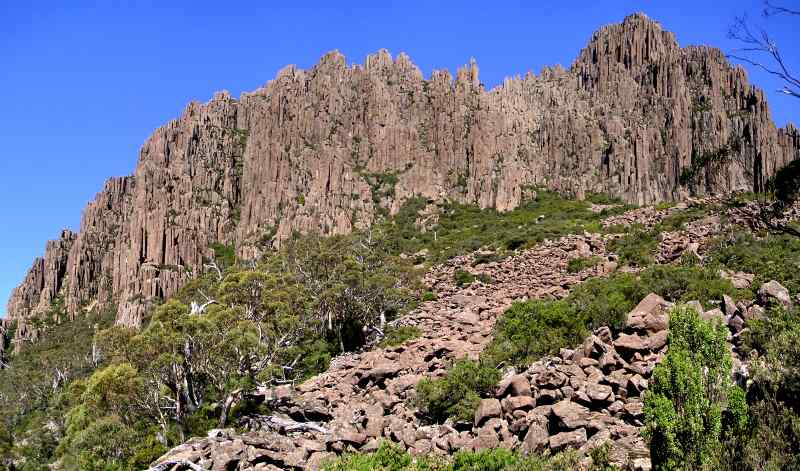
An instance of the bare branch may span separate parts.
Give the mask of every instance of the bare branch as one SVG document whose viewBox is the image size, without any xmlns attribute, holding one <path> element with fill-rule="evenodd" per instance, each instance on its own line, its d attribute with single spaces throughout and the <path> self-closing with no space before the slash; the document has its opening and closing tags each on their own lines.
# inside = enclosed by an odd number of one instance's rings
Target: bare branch
<svg viewBox="0 0 800 471">
<path fill-rule="evenodd" d="M 766 17 L 775 16 L 783 14 L 800 16 L 800 10 L 793 10 L 782 6 L 774 5 L 770 0 L 764 0 L 764 8 L 762 12 L 763 16 Z"/>
<path fill-rule="evenodd" d="M 784 60 L 776 41 L 764 30 L 759 28 L 756 33 L 751 29 L 746 16 L 736 17 L 728 33 L 728 37 L 737 40 L 745 46 L 726 56 L 730 59 L 734 59 L 758 68 L 769 74 L 778 78 L 784 82 L 784 87 L 777 92 L 796 97 L 800 97 L 800 79 L 790 71 Z M 764 15 L 766 17 L 778 14 L 789 14 L 796 15 L 800 12 L 773 5 L 767 0 L 765 4 Z M 758 56 L 767 56 L 769 63 L 758 59 Z"/>
<path fill-rule="evenodd" d="M 165 471 L 171 469 L 175 466 L 179 466 L 188 468 L 194 471 L 207 471 L 207 469 L 193 463 L 187 460 L 171 460 L 162 462 L 146 470 L 147 471 Z"/>
<path fill-rule="evenodd" d="M 213 262 L 204 265 L 205 268 L 209 268 L 215 270 L 217 274 L 217 281 L 222 281 L 223 278 L 221 270 L 216 262 L 217 261 L 211 261 Z"/>
</svg>

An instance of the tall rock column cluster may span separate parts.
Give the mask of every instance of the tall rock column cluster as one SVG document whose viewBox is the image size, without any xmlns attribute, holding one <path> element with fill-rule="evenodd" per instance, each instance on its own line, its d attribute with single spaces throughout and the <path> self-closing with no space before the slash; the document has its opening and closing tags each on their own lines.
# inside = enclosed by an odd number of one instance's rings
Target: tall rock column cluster
<svg viewBox="0 0 800 471">
<path fill-rule="evenodd" d="M 20 320 L 43 314 L 62 299 L 69 317 L 86 310 L 115 308 L 117 323 L 137 327 L 151 302 L 174 295 L 183 284 L 200 273 L 215 244 L 233 246 L 242 258 L 253 258 L 296 231 L 338 234 L 369 226 L 376 218 L 396 212 L 411 197 L 466 203 L 507 212 L 520 204 L 530 186 L 543 186 L 582 198 L 587 192 L 604 192 L 638 204 L 739 190 L 760 190 L 777 169 L 800 156 L 800 133 L 791 125 L 779 130 L 773 124 L 762 92 L 748 84 L 743 69 L 729 65 L 720 51 L 707 47 L 679 47 L 673 35 L 640 13 L 598 30 L 568 70 L 559 66 L 508 80 L 488 91 L 483 87 L 474 61 L 452 74 L 437 70 L 427 80 L 406 56 L 381 51 L 367 57 L 363 65 L 348 64 L 339 52 L 328 53 L 309 71 L 288 66 L 263 87 L 234 99 L 223 91 L 204 104 L 190 103 L 179 118 L 156 130 L 142 147 L 133 176 L 111 179 L 85 210 L 79 231 L 49 244 L 9 300 L 8 316 Z"/>
</svg>

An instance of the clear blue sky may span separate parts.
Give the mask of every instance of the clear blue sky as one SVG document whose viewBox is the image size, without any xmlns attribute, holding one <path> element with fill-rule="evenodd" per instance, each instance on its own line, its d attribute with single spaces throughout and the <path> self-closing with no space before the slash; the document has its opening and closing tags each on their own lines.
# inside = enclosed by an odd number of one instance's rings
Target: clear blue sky
<svg viewBox="0 0 800 471">
<path fill-rule="evenodd" d="M 0 220 L 5 221 L 0 234 L 0 316 L 10 290 L 22 279 L 33 258 L 41 254 L 46 240 L 56 237 L 62 227 L 77 229 L 82 208 L 95 195 L 107 177 L 131 174 L 140 145 L 155 128 L 178 115 L 189 100 L 207 101 L 215 90 L 226 89 L 235 95 L 262 85 L 287 63 L 309 68 L 325 52 L 337 48 L 352 62 L 361 62 L 366 54 L 385 47 L 393 54 L 405 51 L 427 76 L 433 69 L 454 69 L 474 56 L 480 68 L 481 80 L 490 88 L 506 77 L 558 63 L 567 67 L 599 26 L 620 21 L 627 14 L 641 10 L 676 34 L 681 45 L 707 43 L 728 51 L 734 46 L 725 36 L 733 17 L 747 11 L 761 23 L 759 1 L 646 1 L 539 2 L 506 0 L 497 2 L 376 1 L 363 2 L 311 1 L 277 2 L 143 1 L 49 2 L 0 0 Z M 778 84 L 763 74 L 751 74 L 751 80 L 766 89 L 775 120 L 781 125 L 797 118 L 798 101 L 773 93 Z M 800 21 L 787 19 L 766 22 L 786 51 L 790 63 L 800 70 L 799 46 L 791 31 Z"/>
</svg>

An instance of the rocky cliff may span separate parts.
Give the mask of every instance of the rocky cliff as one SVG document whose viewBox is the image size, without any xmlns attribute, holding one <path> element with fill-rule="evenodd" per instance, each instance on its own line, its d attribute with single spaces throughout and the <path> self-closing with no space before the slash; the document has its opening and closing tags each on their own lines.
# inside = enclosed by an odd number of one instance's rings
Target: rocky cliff
<svg viewBox="0 0 800 471">
<path fill-rule="evenodd" d="M 364 65 L 348 65 L 340 53 L 329 53 L 307 72 L 289 65 L 262 88 L 234 99 L 224 91 L 205 104 L 191 103 L 179 118 L 158 129 L 142 146 L 134 175 L 111 180 L 86 208 L 78 234 L 67 232 L 50 244 L 9 299 L 8 316 L 19 321 L 18 335 L 26 334 L 25 319 L 48 311 L 51 303 L 63 301 L 71 317 L 83 310 L 116 305 L 118 323 L 137 326 L 150 301 L 174 294 L 212 256 L 211 244 L 234 245 L 241 256 L 250 257 L 296 230 L 341 234 L 370 224 L 378 215 L 395 212 L 411 196 L 471 203 L 504 211 L 518 206 L 528 185 L 545 186 L 580 197 L 588 191 L 605 192 L 639 204 L 740 189 L 759 190 L 774 171 L 800 155 L 800 134 L 793 126 L 776 130 L 762 92 L 748 84 L 743 69 L 730 67 L 720 50 L 704 47 L 679 47 L 673 35 L 639 13 L 597 31 L 567 71 L 559 66 L 512 79 L 487 92 L 479 81 L 477 64 L 471 63 L 451 75 L 438 70 L 427 80 L 404 54 L 393 59 L 385 50 L 367 57 Z"/>
</svg>

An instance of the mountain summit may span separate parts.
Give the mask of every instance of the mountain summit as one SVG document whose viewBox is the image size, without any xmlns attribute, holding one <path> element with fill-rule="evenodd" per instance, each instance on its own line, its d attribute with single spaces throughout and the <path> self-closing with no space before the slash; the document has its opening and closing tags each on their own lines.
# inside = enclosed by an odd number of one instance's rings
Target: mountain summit
<svg viewBox="0 0 800 471">
<path fill-rule="evenodd" d="M 207 104 L 190 103 L 179 118 L 156 130 L 142 147 L 133 176 L 111 179 L 84 211 L 79 232 L 65 231 L 48 246 L 10 297 L 7 318 L 18 321 L 17 337 L 35 335 L 25 320 L 46 311 L 54 300 L 62 300 L 69 316 L 108 305 L 117 305 L 117 323 L 137 327 L 151 302 L 174 295 L 213 253 L 213 246 L 235 247 L 240 257 L 252 257 L 295 232 L 344 233 L 369 226 L 378 216 L 396 213 L 408 198 L 420 196 L 432 202 L 448 200 L 509 211 L 526 198 L 526 189 L 537 185 L 582 198 L 588 192 L 602 192 L 639 204 L 740 190 L 760 190 L 777 169 L 800 156 L 800 134 L 792 125 L 780 130 L 772 123 L 763 92 L 748 84 L 744 70 L 730 65 L 719 50 L 704 46 L 680 48 L 673 35 L 640 13 L 598 30 L 567 71 L 557 66 L 485 90 L 474 61 L 456 72 L 436 71 L 426 80 L 406 55 L 378 51 L 359 65 L 348 65 L 341 53 L 328 53 L 309 71 L 288 66 L 263 87 L 234 99 L 226 92 L 217 92 Z"/>
</svg>

